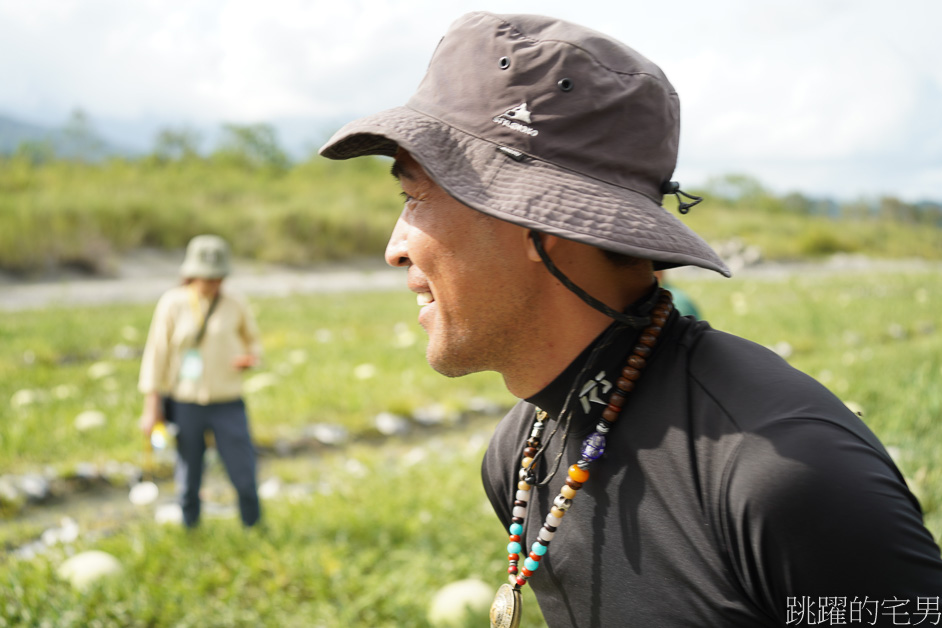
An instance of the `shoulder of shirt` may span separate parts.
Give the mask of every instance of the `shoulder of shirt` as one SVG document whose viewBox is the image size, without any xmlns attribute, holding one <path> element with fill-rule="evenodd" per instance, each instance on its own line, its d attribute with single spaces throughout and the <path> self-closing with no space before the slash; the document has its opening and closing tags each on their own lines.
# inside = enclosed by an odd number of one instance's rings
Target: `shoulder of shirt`
<svg viewBox="0 0 942 628">
<path fill-rule="evenodd" d="M 241 292 L 224 287 L 220 294 L 220 301 L 222 302 L 227 301 L 236 305 L 241 308 L 246 309 L 249 307 L 249 302 L 246 296 Z"/>
<path fill-rule="evenodd" d="M 714 329 L 707 322 L 678 319 L 677 359 L 684 360 L 688 384 L 692 391 L 713 403 L 741 430 L 751 432 L 781 420 L 794 419 L 818 419 L 837 424 L 862 436 L 869 431 L 838 397 L 813 378 L 793 367 L 784 359 L 769 349 L 752 341 Z"/>
<path fill-rule="evenodd" d="M 189 299 L 189 293 L 186 285 L 178 285 L 169 289 L 163 293 L 158 302 L 159 307 L 161 305 L 165 307 L 179 303 L 187 303 Z"/>
</svg>

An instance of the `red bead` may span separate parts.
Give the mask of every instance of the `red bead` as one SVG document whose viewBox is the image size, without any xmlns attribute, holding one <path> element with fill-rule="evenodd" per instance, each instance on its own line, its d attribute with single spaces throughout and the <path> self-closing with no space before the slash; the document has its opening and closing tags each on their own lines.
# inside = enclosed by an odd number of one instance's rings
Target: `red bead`
<svg viewBox="0 0 942 628">
<path fill-rule="evenodd" d="M 516 561 L 519 559 L 519 555 L 515 553 L 513 553 L 508 555 L 508 560 L 511 561 Z"/>
<path fill-rule="evenodd" d="M 542 557 L 534 552 L 530 552 L 529 557 L 533 560 L 539 562 Z"/>
<path fill-rule="evenodd" d="M 509 540 L 512 542 L 519 542 L 521 537 L 519 535 L 513 534 L 515 535 L 510 535 Z"/>
<path fill-rule="evenodd" d="M 528 447 L 524 449 L 523 454 L 525 457 L 529 457 L 531 458 L 535 456 L 538 450 L 534 447 Z"/>
<path fill-rule="evenodd" d="M 518 570 L 517 566 L 513 565 L 509 567 L 508 568 L 508 573 L 512 575 L 517 573 L 519 571 Z"/>
<path fill-rule="evenodd" d="M 531 577 L 533 574 L 533 572 L 524 567 L 521 570 L 522 575 L 527 578 Z M 518 583 L 520 579 L 521 578 L 518 578 Z"/>
<path fill-rule="evenodd" d="M 527 582 L 525 578 L 518 576 L 516 579 L 518 586 L 524 586 Z"/>
<path fill-rule="evenodd" d="M 582 487 L 583 483 L 577 481 L 570 477 L 566 477 L 566 485 L 575 490 L 579 490 Z"/>
</svg>

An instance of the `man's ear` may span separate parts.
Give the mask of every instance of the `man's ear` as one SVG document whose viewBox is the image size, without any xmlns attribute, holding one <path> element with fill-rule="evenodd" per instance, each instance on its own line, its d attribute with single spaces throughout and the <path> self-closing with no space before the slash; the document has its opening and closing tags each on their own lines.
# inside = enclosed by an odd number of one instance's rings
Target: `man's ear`
<svg viewBox="0 0 942 628">
<path fill-rule="evenodd" d="M 529 229 L 524 231 L 525 249 L 529 260 L 535 262 L 542 262 L 541 258 L 532 240 L 533 237 L 540 238 L 544 250 L 548 253 L 555 247 L 559 240 L 557 236 L 534 231 Z"/>
</svg>

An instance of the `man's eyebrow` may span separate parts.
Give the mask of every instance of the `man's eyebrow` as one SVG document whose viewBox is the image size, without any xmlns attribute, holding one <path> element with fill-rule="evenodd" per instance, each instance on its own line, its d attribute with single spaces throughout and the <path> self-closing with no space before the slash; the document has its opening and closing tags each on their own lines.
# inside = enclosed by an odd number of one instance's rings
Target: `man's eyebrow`
<svg viewBox="0 0 942 628">
<path fill-rule="evenodd" d="M 402 179 L 413 180 L 415 177 L 409 172 L 408 168 L 402 166 L 402 162 L 398 160 L 393 162 L 390 172 L 392 176 L 398 180 Z"/>
</svg>

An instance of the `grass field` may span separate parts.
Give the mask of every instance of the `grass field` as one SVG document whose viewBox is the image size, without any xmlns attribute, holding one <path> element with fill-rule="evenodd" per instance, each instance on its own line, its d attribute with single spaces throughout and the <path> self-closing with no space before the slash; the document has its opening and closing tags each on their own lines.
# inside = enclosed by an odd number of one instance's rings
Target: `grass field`
<svg viewBox="0 0 942 628">
<path fill-rule="evenodd" d="M 376 448 L 358 444 L 323 460 L 314 479 L 298 459 L 273 460 L 266 472 L 288 483 L 316 482 L 318 489 L 303 497 L 265 502 L 266 530 L 244 533 L 234 521 L 211 521 L 195 534 L 138 519 L 101 538 L 90 535 L 29 561 L 5 557 L 0 564 L 0 626 L 427 626 L 426 607 L 436 588 L 468 576 L 499 584 L 504 569 L 503 534 L 485 501 L 477 474 L 488 432 L 459 427 L 423 442 Z M 890 449 L 922 504 L 928 526 L 937 539 L 942 533 L 942 385 L 942 276 L 936 271 L 901 273 L 810 274 L 785 278 L 678 281 L 713 325 L 772 347 L 862 411 L 863 418 Z M 503 405 L 511 401 L 494 373 L 451 381 L 435 374 L 423 363 L 424 339 L 410 292 L 254 300 L 266 350 L 264 371 L 271 384 L 247 395 L 257 437 L 266 443 L 296 433 L 312 422 L 338 423 L 359 434 L 374 434 L 372 418 L 381 411 L 407 412 L 436 403 L 461 411 L 482 398 Z M 64 471 L 82 461 L 138 461 L 141 449 L 135 425 L 141 401 L 135 390 L 137 361 L 151 313 L 150 307 L 100 307 L 4 314 L 0 335 L 0 473 L 55 467 Z M 124 562 L 125 574 L 80 594 L 55 576 L 55 569 L 68 553 L 92 548 L 108 551 Z M 74 419 L 84 410 L 101 410 L 108 420 L 101 429 L 78 431 Z M 542 626 L 531 598 L 524 626 Z"/>
<path fill-rule="evenodd" d="M 303 265 L 312 262 L 381 254 L 401 203 L 386 158 L 359 159 L 340 163 L 317 157 L 282 168 L 254 168 L 232 161 L 196 158 L 174 161 L 117 159 L 94 164 L 60 160 L 36 165 L 28 159 L 0 157 L 0 270 L 34 276 L 65 265 L 106 273 L 119 255 L 142 246 L 181 250 L 192 236 L 212 232 L 227 238 L 237 255 L 261 261 Z M 706 200 L 682 219 L 712 244 L 721 245 L 734 238 L 760 250 L 766 259 L 797 259 L 840 253 L 865 253 L 879 257 L 942 259 L 942 226 L 939 211 L 879 212 L 880 202 L 844 203 L 839 213 L 831 217 L 798 207 L 787 197 L 776 197 L 753 182 L 749 193 L 734 199 L 706 190 Z M 664 207 L 673 214 L 678 206 L 672 197 L 664 198 Z"/>
</svg>

